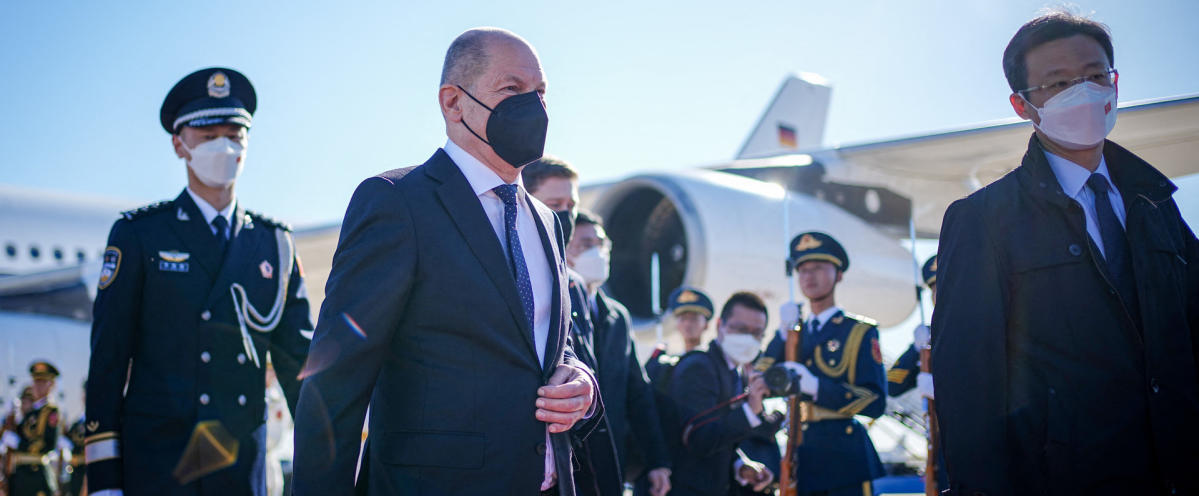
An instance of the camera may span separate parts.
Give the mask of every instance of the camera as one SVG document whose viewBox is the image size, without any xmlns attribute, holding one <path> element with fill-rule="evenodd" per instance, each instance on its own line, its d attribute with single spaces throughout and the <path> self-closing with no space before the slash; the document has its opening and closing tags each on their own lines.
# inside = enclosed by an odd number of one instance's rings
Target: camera
<svg viewBox="0 0 1199 496">
<path fill-rule="evenodd" d="M 763 378 L 769 391 L 768 397 L 782 397 L 799 393 L 798 381 L 799 383 L 799 374 L 780 363 L 772 365 L 764 371 Z"/>
</svg>

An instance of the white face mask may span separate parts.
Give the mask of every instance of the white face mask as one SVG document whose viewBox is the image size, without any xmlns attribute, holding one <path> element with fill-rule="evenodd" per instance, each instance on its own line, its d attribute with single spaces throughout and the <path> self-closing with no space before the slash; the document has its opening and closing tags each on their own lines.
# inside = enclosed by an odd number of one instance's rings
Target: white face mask
<svg viewBox="0 0 1199 496">
<path fill-rule="evenodd" d="M 743 365 L 749 363 L 757 357 L 760 352 L 760 343 L 756 338 L 751 335 L 745 334 L 726 334 L 721 342 L 721 346 L 726 356 L 738 365 Z"/>
<path fill-rule="evenodd" d="M 600 246 L 595 246 L 583 252 L 576 257 L 573 263 L 573 269 L 584 278 L 584 280 L 588 285 L 605 283 L 609 275 L 609 250 Z"/>
<path fill-rule="evenodd" d="M 1042 108 L 1035 108 L 1040 118 L 1040 123 L 1034 125 L 1056 143 L 1068 149 L 1078 150 L 1091 148 L 1103 142 L 1115 125 L 1117 110 L 1117 94 L 1115 88 L 1103 86 L 1092 82 L 1086 82 L 1070 87 L 1046 101 Z"/>
<path fill-rule="evenodd" d="M 202 143 L 194 148 L 188 148 L 180 136 L 180 142 L 182 146 L 192 157 L 186 162 L 199 179 L 206 185 L 216 188 L 226 187 L 234 182 L 243 170 L 246 152 L 246 147 L 226 137 L 222 137 Z"/>
</svg>

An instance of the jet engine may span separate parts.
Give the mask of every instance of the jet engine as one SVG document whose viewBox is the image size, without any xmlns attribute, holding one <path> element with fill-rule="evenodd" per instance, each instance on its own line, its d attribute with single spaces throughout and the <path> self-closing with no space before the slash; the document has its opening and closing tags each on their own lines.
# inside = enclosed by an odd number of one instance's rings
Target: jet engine
<svg viewBox="0 0 1199 496">
<path fill-rule="evenodd" d="M 765 298 L 770 312 L 770 329 L 777 327 L 777 309 L 790 295 L 785 269 L 789 240 L 804 231 L 823 231 L 835 237 L 849 253 L 850 266 L 837 290 L 837 304 L 846 310 L 876 319 L 884 326 L 895 325 L 909 316 L 915 307 L 912 255 L 897 241 L 842 208 L 812 196 L 798 193 L 785 194 L 782 186 L 734 174 L 709 170 L 691 170 L 638 175 L 583 194 L 591 209 L 602 217 L 612 244 L 611 275 L 605 286 L 608 293 L 626 305 L 636 320 L 653 318 L 654 303 L 651 293 L 651 254 L 659 254 L 659 301 L 665 302 L 670 291 L 682 284 L 693 285 L 709 293 L 718 309 L 733 292 L 747 289 Z M 784 233 L 784 202 L 788 213 L 789 230 Z M 795 299 L 804 300 L 795 286 Z"/>
</svg>

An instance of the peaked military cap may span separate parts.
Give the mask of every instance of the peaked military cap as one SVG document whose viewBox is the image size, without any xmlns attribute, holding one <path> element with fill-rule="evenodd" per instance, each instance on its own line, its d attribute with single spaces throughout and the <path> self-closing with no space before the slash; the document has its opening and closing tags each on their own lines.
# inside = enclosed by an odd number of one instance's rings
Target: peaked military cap
<svg viewBox="0 0 1199 496">
<path fill-rule="evenodd" d="M 160 120 L 163 128 L 170 134 L 174 134 L 183 126 L 199 127 L 221 124 L 235 124 L 250 128 L 252 116 L 256 109 L 256 92 L 248 79 L 239 72 L 226 68 L 206 68 L 189 74 L 174 85 L 165 98 L 160 111 Z"/>
<path fill-rule="evenodd" d="M 923 264 L 922 273 L 925 285 L 930 287 L 936 283 L 937 275 L 937 256 L 933 255 Z"/>
<path fill-rule="evenodd" d="M 708 318 L 712 317 L 714 310 L 713 305 L 709 297 L 704 293 L 698 289 L 687 286 L 683 286 L 673 290 L 669 297 L 668 309 L 672 314 L 676 315 L 683 312 L 692 311 L 697 312 Z"/>
<path fill-rule="evenodd" d="M 29 370 L 33 378 L 38 379 L 46 378 L 50 379 L 55 378 L 60 375 L 58 369 L 48 362 L 46 361 L 35 361 L 30 365 Z"/>
<path fill-rule="evenodd" d="M 843 247 L 833 238 L 827 234 L 820 232 L 805 232 L 795 237 L 791 242 L 791 255 L 789 261 L 792 267 L 796 267 L 805 262 L 814 260 L 830 262 L 836 266 L 838 270 L 843 272 L 847 270 L 849 265 L 849 258 Z"/>
</svg>

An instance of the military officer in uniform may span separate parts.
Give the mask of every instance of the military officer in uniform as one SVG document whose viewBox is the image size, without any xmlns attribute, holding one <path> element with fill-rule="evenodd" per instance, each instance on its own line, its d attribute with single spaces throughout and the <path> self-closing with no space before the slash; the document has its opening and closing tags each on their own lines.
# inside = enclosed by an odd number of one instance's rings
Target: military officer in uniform
<svg viewBox="0 0 1199 496">
<path fill-rule="evenodd" d="M 10 496 L 50 496 L 57 492 L 57 475 L 52 463 L 51 454 L 57 447 L 60 431 L 59 408 L 51 402 L 51 396 L 59 370 L 47 361 L 35 361 L 29 368 L 33 381 L 33 398 L 32 409 L 23 416 L 16 429 L 17 443 L 9 457 L 10 471 L 8 475 Z"/>
<path fill-rule="evenodd" d="M 795 269 L 800 289 L 808 301 L 811 314 L 804 323 L 799 362 L 787 362 L 786 366 L 795 372 L 797 388 L 813 405 L 802 443 L 797 448 L 795 461 L 798 495 L 872 495 L 871 480 L 884 475 L 881 462 L 864 426 L 853 418 L 857 415 L 877 418 L 885 412 L 886 382 L 876 322 L 845 312 L 835 302 L 835 289 L 849 265 L 849 258 L 843 247 L 832 236 L 819 232 L 806 232 L 792 239 L 790 263 Z M 782 314 L 780 331 L 767 348 L 766 356 L 783 363 L 786 337 L 783 331 L 794 327 L 799 308 L 793 303 L 788 303 Z"/>
<path fill-rule="evenodd" d="M 897 397 L 914 388 L 918 388 L 921 395 L 933 399 L 933 385 L 931 373 L 921 372 L 920 351 L 928 347 L 930 340 L 930 329 L 922 323 L 914 331 L 914 342 L 893 364 L 887 374 L 888 384 L 888 394 L 893 397 Z M 932 300 L 935 306 L 936 298 L 936 283 L 937 259 L 935 255 L 926 261 L 922 268 L 922 274 L 924 282 L 929 289 Z"/>
<path fill-rule="evenodd" d="M 228 68 L 208 68 L 187 75 L 170 90 L 161 106 L 160 119 L 177 155 L 186 161 L 187 187 L 176 198 L 124 213 L 111 228 L 94 307 L 86 414 L 88 483 L 92 495 L 189 494 L 251 495 L 264 491 L 265 423 L 265 376 L 268 354 L 293 411 L 298 394 L 298 372 L 306 359 L 312 328 L 303 274 L 288 225 L 246 209 L 235 195 L 235 182 L 245 163 L 248 134 L 256 104 L 256 93 L 246 76 Z"/>
</svg>

